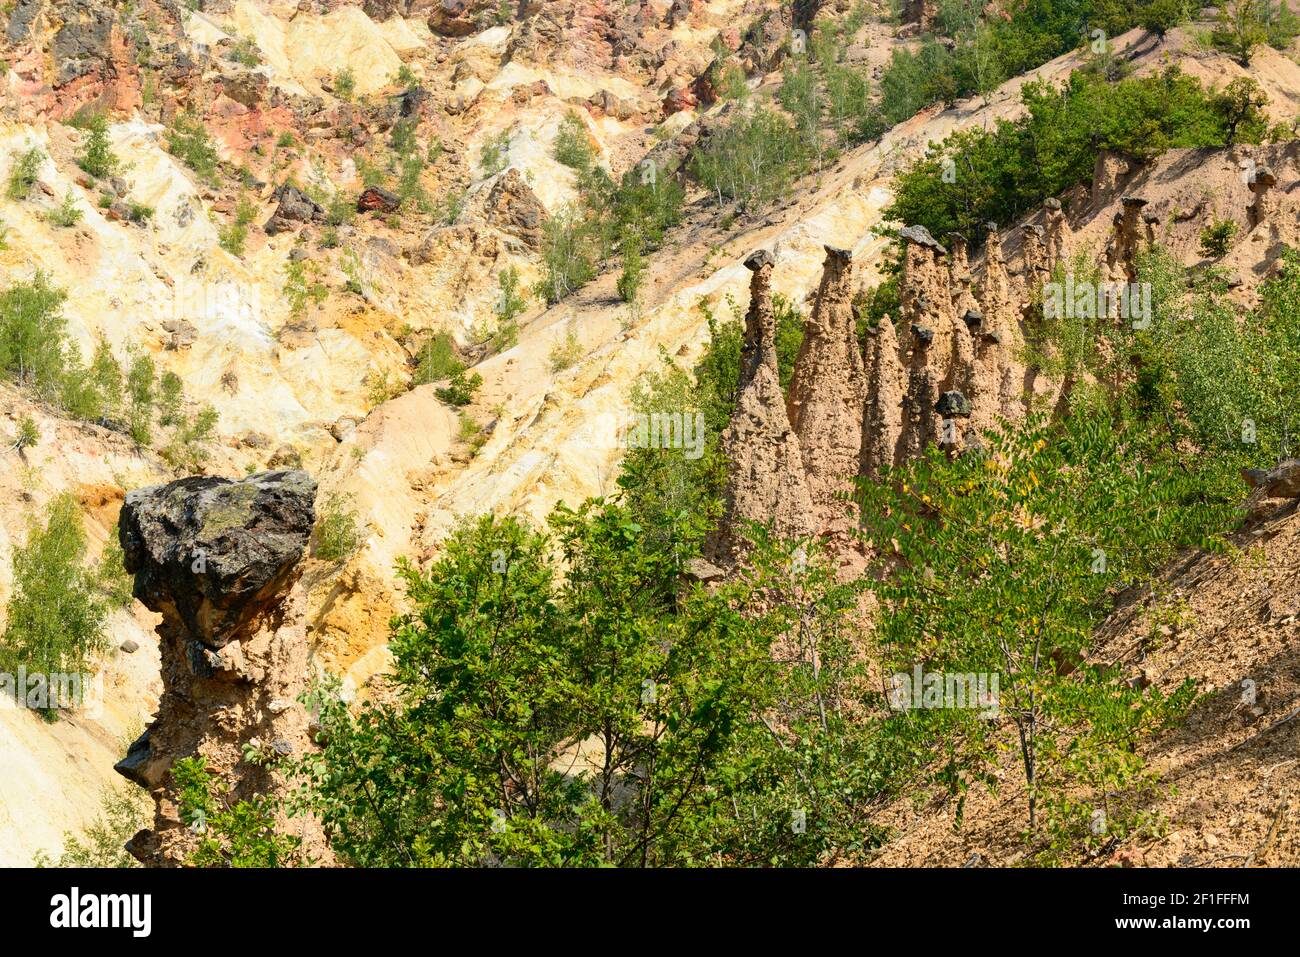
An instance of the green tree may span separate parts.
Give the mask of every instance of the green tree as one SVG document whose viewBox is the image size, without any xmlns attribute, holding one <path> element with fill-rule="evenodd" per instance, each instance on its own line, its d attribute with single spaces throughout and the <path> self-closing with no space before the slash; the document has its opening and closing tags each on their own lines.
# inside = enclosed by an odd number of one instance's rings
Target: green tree
<svg viewBox="0 0 1300 957">
<path fill-rule="evenodd" d="M 1233 56 L 1244 66 L 1248 66 L 1255 47 L 1267 44 L 1269 40 L 1268 20 L 1272 11 L 1270 0 L 1233 0 L 1223 4 L 1219 11 L 1212 37 L 1215 46 Z"/>
<path fill-rule="evenodd" d="M 632 234 L 624 240 L 622 255 L 622 272 L 617 282 L 617 289 L 623 301 L 633 305 L 634 311 L 639 303 L 640 294 L 644 281 L 645 261 L 642 255 L 642 241 L 638 235 Z"/>
<path fill-rule="evenodd" d="M 1248 77 L 1238 77 L 1229 82 L 1225 89 L 1214 97 L 1214 106 L 1221 116 L 1225 131 L 1225 146 L 1232 146 L 1237 143 L 1239 135 L 1247 142 L 1259 143 L 1267 133 L 1268 119 L 1265 110 L 1268 104 L 1268 96 L 1256 81 Z"/>
<path fill-rule="evenodd" d="M 451 373 L 447 386 L 436 389 L 436 395 L 442 401 L 454 407 L 462 407 L 471 403 L 475 394 L 482 385 L 482 377 L 477 373 L 466 374 L 465 368 L 460 368 Z"/>
<path fill-rule="evenodd" d="M 98 406 L 89 417 L 103 424 L 121 415 L 124 392 L 124 378 L 121 365 L 106 342 L 100 341 L 96 347 L 89 370 L 88 378 L 92 388 L 92 393 L 98 400 Z"/>
<path fill-rule="evenodd" d="M 361 544 L 358 516 L 350 498 L 345 496 L 332 495 L 324 503 L 316 525 L 314 553 L 319 560 L 330 562 L 341 562 L 350 557 Z"/>
<path fill-rule="evenodd" d="M 156 369 L 152 358 L 143 353 L 138 353 L 133 358 L 126 380 L 128 430 L 134 441 L 141 446 L 147 446 L 151 440 L 156 397 Z"/>
<path fill-rule="evenodd" d="M 646 550 L 646 536 L 624 508 L 595 500 L 576 510 L 557 509 L 548 536 L 515 520 L 485 516 L 458 529 L 428 573 L 402 568 L 413 611 L 393 622 L 393 693 L 353 714 L 325 688 L 312 701 L 322 709 L 324 751 L 297 764 L 305 806 L 316 810 L 342 857 L 360 866 L 593 865 L 645 866 L 727 862 L 816 862 L 835 838 L 871 842 L 860 822 L 843 819 L 803 844 L 789 827 L 793 810 L 828 808 L 857 794 L 846 787 L 836 793 L 801 743 L 801 731 L 819 740 L 836 709 L 805 653 L 786 665 L 773 661 L 772 641 L 793 626 L 791 618 L 743 615 L 744 599 L 789 577 L 789 554 L 733 590 L 681 592 L 673 548 Z M 829 596 L 820 578 L 797 620 L 843 621 L 848 593 Z M 842 677 L 840 653 L 827 641 L 821 678 Z M 815 767 L 817 794 L 795 793 L 797 779 Z M 804 677 L 779 705 L 776 691 L 794 670 Z M 819 690 L 828 719 L 823 726 L 817 704 Z M 566 574 L 554 568 L 556 548 Z"/>
<path fill-rule="evenodd" d="M 167 133 L 167 149 L 198 175 L 202 181 L 215 185 L 220 157 L 201 119 L 192 113 L 182 113 L 177 115 Z"/>
<path fill-rule="evenodd" d="M 39 147 L 32 147 L 27 150 L 10 154 L 11 167 L 8 176 L 6 194 L 9 199 L 19 201 L 26 199 L 37 182 L 40 167 L 45 159 L 45 155 Z"/>
<path fill-rule="evenodd" d="M 218 233 L 219 245 L 233 256 L 240 257 L 244 255 L 249 229 L 257 214 L 257 206 L 246 197 L 241 196 L 237 204 L 234 216 L 228 224 L 220 228 Z"/>
<path fill-rule="evenodd" d="M 190 866 L 212 868 L 269 868 L 295 866 L 303 863 L 300 838 L 277 830 L 278 802 L 265 795 L 256 795 L 250 800 L 232 800 L 230 796 L 215 794 L 214 775 L 207 767 L 205 758 L 198 756 L 177 760 L 170 772 L 179 793 L 179 814 L 200 833 L 198 845 L 186 861 Z"/>
<path fill-rule="evenodd" d="M 91 673 L 95 656 L 108 649 L 104 629 L 106 609 L 97 593 L 92 573 L 84 566 L 86 540 L 77 503 L 69 493 L 54 499 L 46 508 L 44 524 L 32 521 L 26 544 L 13 552 L 14 586 L 6 611 L 6 627 L 0 638 L 0 671 L 15 673 L 20 666 L 30 674 L 57 675 Z"/>
<path fill-rule="evenodd" d="M 78 224 L 83 217 L 84 213 L 78 206 L 74 192 L 70 188 L 66 193 L 60 205 L 50 210 L 46 218 L 51 224 L 61 228 L 70 228 Z"/>
<path fill-rule="evenodd" d="M 25 416 L 20 423 L 16 437 L 11 449 L 21 453 L 26 449 L 37 445 L 40 439 L 40 433 L 35 421 L 31 416 Z"/>
<path fill-rule="evenodd" d="M 0 374 L 50 399 L 57 395 L 73 353 L 67 340 L 66 321 L 61 312 L 66 296 L 65 292 L 51 284 L 46 274 L 39 272 L 30 281 L 14 283 L 0 294 Z"/>
<path fill-rule="evenodd" d="M 512 348 L 518 343 L 519 329 L 519 317 L 527 308 L 527 301 L 521 287 L 518 269 L 512 265 L 498 273 L 499 294 L 494 309 L 496 320 L 496 326 L 492 334 L 490 343 L 493 350 L 499 352 Z"/>
<path fill-rule="evenodd" d="M 584 123 L 576 111 L 570 109 L 562 119 L 552 148 L 552 155 L 560 163 L 580 172 L 589 170 L 597 163 L 597 156 Z"/>
<path fill-rule="evenodd" d="M 544 229 L 542 255 L 543 277 L 537 287 L 537 294 L 551 304 L 558 303 L 587 282 L 594 276 L 596 268 L 596 245 L 591 226 L 576 209 L 567 208 L 559 211 L 545 222 Z"/>
<path fill-rule="evenodd" d="M 87 125 L 88 136 L 84 152 L 78 160 L 78 165 L 86 172 L 97 179 L 111 175 L 121 165 L 118 157 L 113 153 L 109 136 L 107 117 L 101 113 L 97 113 L 92 116 Z"/>
<path fill-rule="evenodd" d="M 707 145 L 693 154 L 690 165 L 691 171 L 715 196 L 719 206 L 727 199 L 734 200 L 746 211 L 753 211 L 788 191 L 794 180 L 809 168 L 809 141 L 783 116 L 767 108 L 759 108 L 739 115 L 709 138 Z"/>
<path fill-rule="evenodd" d="M 34 862 L 36 867 L 83 868 L 134 868 L 140 865 L 124 848 L 125 843 L 145 826 L 148 817 L 139 792 L 121 787 L 106 787 L 101 793 L 99 814 L 80 837 L 70 832 L 64 834 L 62 850 L 56 859 L 43 852 L 38 852 Z"/>
</svg>

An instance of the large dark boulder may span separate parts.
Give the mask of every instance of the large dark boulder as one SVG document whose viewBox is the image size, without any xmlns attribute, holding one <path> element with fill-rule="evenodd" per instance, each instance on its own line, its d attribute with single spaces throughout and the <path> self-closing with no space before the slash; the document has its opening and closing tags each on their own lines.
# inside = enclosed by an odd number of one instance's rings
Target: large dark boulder
<svg viewBox="0 0 1300 957">
<path fill-rule="evenodd" d="M 242 636 L 293 581 L 315 522 L 316 483 L 305 471 L 262 472 L 237 481 L 216 477 L 195 477 L 129 492 L 121 512 L 119 532 L 126 570 L 135 575 L 134 594 L 143 604 L 209 647 L 219 649 Z"/>
<path fill-rule="evenodd" d="M 397 211 L 401 204 L 401 198 L 396 194 L 381 187 L 371 186 L 364 190 L 358 198 L 356 207 L 358 212 L 371 212 L 392 213 Z"/>
<path fill-rule="evenodd" d="M 263 227 L 267 235 L 275 235 L 281 232 L 289 231 L 300 225 L 311 222 L 322 222 L 325 218 L 325 209 L 300 189 L 289 184 L 283 184 L 272 196 L 280 202 L 276 211 Z"/>
<path fill-rule="evenodd" d="M 72 0 L 60 7 L 59 14 L 62 24 L 55 34 L 51 44 L 52 61 L 57 65 L 56 84 L 63 85 L 79 77 L 95 71 L 105 71 L 111 59 L 111 43 L 114 15 L 111 7 L 93 3 L 89 0 Z"/>
<path fill-rule="evenodd" d="M 17 0 L 10 13 L 6 33 L 6 37 L 11 44 L 17 44 L 27 39 L 31 32 L 32 24 L 42 7 L 44 0 Z"/>
<path fill-rule="evenodd" d="M 941 395 L 935 407 L 935 412 L 944 418 L 969 417 L 972 413 L 972 403 L 962 392 L 954 390 L 945 392 Z"/>
</svg>

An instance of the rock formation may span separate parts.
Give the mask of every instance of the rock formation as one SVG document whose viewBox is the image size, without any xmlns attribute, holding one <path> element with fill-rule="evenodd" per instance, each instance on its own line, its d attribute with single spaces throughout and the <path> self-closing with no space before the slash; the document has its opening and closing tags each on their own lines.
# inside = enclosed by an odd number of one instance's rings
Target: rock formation
<svg viewBox="0 0 1300 957">
<path fill-rule="evenodd" d="M 911 344 L 908 359 L 906 391 L 901 402 L 901 432 L 895 451 L 895 461 L 901 463 L 917 457 L 927 446 L 936 442 L 938 434 L 935 413 L 935 383 L 930 361 L 934 335 L 932 330 L 923 326 L 912 326 L 908 337 Z"/>
<path fill-rule="evenodd" d="M 868 371 L 867 401 L 864 413 L 863 432 L 862 473 L 869 476 L 878 476 L 883 470 L 895 465 L 895 451 L 902 429 L 903 399 L 906 387 L 906 374 L 899 353 L 900 347 L 894 324 L 887 315 L 869 334 L 874 341 L 870 352 L 871 362 Z"/>
<path fill-rule="evenodd" d="M 743 548 L 744 526 L 746 522 L 770 523 L 777 534 L 786 538 L 802 537 L 814 531 L 814 509 L 805 478 L 800 444 L 788 418 L 775 352 L 775 323 L 769 282 L 775 259 L 764 249 L 747 258 L 744 265 L 751 271 L 750 300 L 745 322 L 745 336 L 736 406 L 720 443 L 731 464 L 724 494 L 724 513 L 718 538 L 710 550 L 719 561 L 730 562 Z"/>
<path fill-rule="evenodd" d="M 1148 200 L 1132 196 L 1125 196 L 1122 200 L 1122 211 L 1114 216 L 1114 230 L 1105 251 L 1105 278 L 1112 283 L 1131 283 L 1137 280 L 1135 257 L 1146 230 L 1140 226 L 1142 210 Z"/>
<path fill-rule="evenodd" d="M 1252 229 L 1262 225 L 1269 229 L 1272 233 L 1276 233 L 1275 215 L 1277 211 L 1277 197 L 1271 191 L 1278 179 L 1269 167 L 1262 166 L 1255 169 L 1248 184 L 1253 200 L 1248 209 L 1249 222 Z"/>
<path fill-rule="evenodd" d="M 216 792 L 232 802 L 277 790 L 282 784 L 273 770 L 244 756 L 247 745 L 269 757 L 299 755 L 309 746 L 308 715 L 298 699 L 308 678 L 308 653 L 299 565 L 313 527 L 316 484 L 305 471 L 257 473 L 241 481 L 210 477 L 189 478 L 128 493 L 120 514 L 120 537 L 127 571 L 135 575 L 134 596 L 163 617 L 158 627 L 162 664 L 163 692 L 155 719 L 115 768 L 121 775 L 149 790 L 157 803 L 153 828 L 136 834 L 127 849 L 146 866 L 179 866 L 193 849 L 203 822 L 184 820 L 170 769 L 178 759 L 200 755 L 213 775 Z M 323 848 L 318 826 L 308 819 L 280 822 L 300 835 L 318 859 Z"/>
<path fill-rule="evenodd" d="M 960 233 L 953 233 L 948 236 L 950 253 L 949 268 L 953 315 L 960 318 L 970 309 L 977 307 L 978 303 L 972 291 L 973 278 L 970 270 L 966 237 Z"/>
<path fill-rule="evenodd" d="M 934 8 L 930 0 L 904 0 L 901 19 L 902 24 L 907 27 L 915 26 L 918 33 L 925 33 L 931 29 L 934 13 Z"/>
<path fill-rule="evenodd" d="M 821 281 L 793 372 L 787 406 L 791 425 L 799 439 L 809 491 L 823 527 L 839 526 L 851 513 L 851 505 L 844 499 L 853 492 L 853 478 L 859 473 L 862 447 L 862 412 L 867 396 L 866 379 L 857 339 L 851 297 L 850 251 L 827 246 Z"/>
<path fill-rule="evenodd" d="M 996 414 L 989 410 L 990 417 L 1000 416 L 1011 418 L 1020 413 L 1022 394 L 1021 377 L 1023 370 L 1014 359 L 1018 311 L 1013 301 L 1010 278 L 1007 272 L 997 225 L 989 222 L 985 246 L 985 260 L 980 299 L 979 334 L 976 338 L 977 355 L 985 365 L 994 369 L 993 375 L 996 382 L 997 407 Z M 985 414 L 983 409 L 976 411 L 977 421 Z"/>
<path fill-rule="evenodd" d="M 1053 197 L 1044 201 L 1045 225 L 1045 235 L 1047 268 L 1049 273 L 1059 264 L 1065 262 L 1069 254 L 1068 248 L 1071 230 L 1059 200 Z"/>
<path fill-rule="evenodd" d="M 522 240 L 529 248 L 536 249 L 541 247 L 545 224 L 549 217 L 548 213 L 518 169 L 511 167 L 502 174 L 492 186 L 485 201 L 484 214 L 488 223 Z"/>
<path fill-rule="evenodd" d="M 947 249 L 935 240 L 924 226 L 916 225 L 900 229 L 899 236 L 903 243 L 902 269 L 904 275 L 899 287 L 901 327 L 909 337 L 913 329 L 926 329 L 931 339 L 926 344 L 945 354 L 949 347 L 954 312 L 950 270 L 946 263 Z M 903 349 L 910 352 L 916 344 L 904 337 Z"/>
</svg>

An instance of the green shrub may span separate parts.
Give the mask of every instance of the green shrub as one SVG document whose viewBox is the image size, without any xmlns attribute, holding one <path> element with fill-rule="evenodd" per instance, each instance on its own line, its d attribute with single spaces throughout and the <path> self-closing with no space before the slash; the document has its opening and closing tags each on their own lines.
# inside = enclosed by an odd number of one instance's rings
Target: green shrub
<svg viewBox="0 0 1300 957">
<path fill-rule="evenodd" d="M 543 277 L 537 286 L 536 294 L 550 304 L 559 302 L 586 283 L 596 274 L 597 240 L 591 223 L 583 218 L 577 210 L 567 208 L 559 211 L 545 222 L 542 249 Z"/>
<path fill-rule="evenodd" d="M 437 397 L 442 401 L 454 407 L 462 407 L 471 403 L 475 394 L 482 384 L 482 377 L 476 373 L 466 375 L 466 370 L 460 369 L 452 372 L 447 386 L 436 390 Z"/>
<path fill-rule="evenodd" d="M 329 225 L 335 227 L 352 223 L 356 216 L 356 198 L 348 196 L 338 189 L 330 200 L 327 209 L 327 221 Z"/>
<path fill-rule="evenodd" d="M 160 453 L 161 457 L 176 470 L 192 474 L 200 471 L 207 459 L 207 445 L 213 437 L 219 416 L 213 407 L 205 406 L 192 419 L 184 416 L 179 417 L 170 440 Z"/>
<path fill-rule="evenodd" d="M 642 244 L 639 236 L 633 234 L 624 240 L 622 255 L 622 272 L 617 282 L 617 290 L 622 301 L 635 305 L 638 301 L 644 281 L 645 261 L 641 253 Z"/>
<path fill-rule="evenodd" d="M 482 428 L 467 411 L 461 410 L 458 414 L 458 437 L 470 447 L 472 453 L 476 453 L 485 442 L 487 437 Z"/>
<path fill-rule="evenodd" d="M 250 226 L 256 217 L 258 207 L 245 197 L 241 196 L 237 204 L 234 217 L 229 223 L 218 231 L 219 246 L 227 252 L 236 257 L 243 257 L 245 250 Z"/>
<path fill-rule="evenodd" d="M 483 177 L 487 178 L 503 171 L 507 167 L 510 142 L 509 130 L 503 130 L 485 141 L 480 151 L 479 165 Z"/>
<path fill-rule="evenodd" d="M 351 556 L 361 543 L 358 517 L 350 497 L 331 495 L 326 500 L 320 511 L 315 530 L 315 541 L 314 554 L 320 560 L 330 562 L 342 562 Z"/>
<path fill-rule="evenodd" d="M 1221 5 L 1211 38 L 1215 47 L 1233 56 L 1244 66 L 1249 65 L 1254 48 L 1268 44 L 1283 50 L 1300 31 L 1300 18 L 1290 11 L 1286 3 L 1275 4 L 1273 0 L 1232 0 Z"/>
<path fill-rule="evenodd" d="M 11 168 L 8 176 L 6 194 L 9 199 L 19 201 L 27 199 L 38 178 L 39 169 L 45 159 L 45 154 L 36 146 L 20 153 L 10 153 Z"/>
<path fill-rule="evenodd" d="M 1135 755 L 1135 741 L 1181 717 L 1195 693 L 1190 681 L 1168 696 L 1133 686 L 1119 668 L 1098 664 L 1071 670 L 1057 666 L 1086 657 L 1092 630 L 1110 609 L 1111 596 L 1187 546 L 1225 529 L 1233 511 L 1215 480 L 1184 474 L 1173 457 L 1162 455 L 1140 425 L 1117 427 L 1109 409 L 1077 405 L 1058 431 L 1031 421 L 1025 427 L 986 435 L 990 456 L 948 462 L 933 453 L 877 484 L 862 483 L 868 536 L 893 543 L 903 562 L 873 585 L 884 611 L 876 627 L 887 673 L 910 674 L 918 661 L 932 674 L 998 674 L 997 722 L 980 719 L 982 708 L 912 708 L 885 720 L 924 730 L 927 741 L 949 743 L 943 761 L 918 763 L 929 783 L 938 784 L 960 802 L 969 784 L 994 781 L 994 729 L 1003 724 L 1017 737 L 1023 762 L 1027 832 L 1037 840 L 1045 829 L 1053 835 L 1049 855 L 1088 838 L 1090 808 L 1105 805 L 1111 829 L 1140 825 L 1144 799 L 1156 780 Z M 937 534 L 934 517 L 942 515 L 943 531 Z"/>
<path fill-rule="evenodd" d="M 372 161 L 365 156 L 356 157 L 356 169 L 364 187 L 384 187 L 388 181 L 388 173 L 381 165 Z"/>
<path fill-rule="evenodd" d="M 448 225 L 453 225 L 458 222 L 468 202 L 468 192 L 463 189 L 451 189 L 446 192 L 433 212 L 436 219 Z"/>
<path fill-rule="evenodd" d="M 210 184 L 215 184 L 219 162 L 218 153 L 201 119 L 192 113 L 181 113 L 176 116 L 166 135 L 167 149 L 198 175 L 200 179 Z"/>
<path fill-rule="evenodd" d="M 462 372 L 465 368 L 458 355 L 454 340 L 449 332 L 441 332 L 435 334 L 422 346 L 418 357 L 414 383 L 417 385 L 440 381 Z"/>
<path fill-rule="evenodd" d="M 141 865 L 125 850 L 125 843 L 150 821 L 146 803 L 139 791 L 126 787 L 105 787 L 100 794 L 100 809 L 97 816 L 80 837 L 68 832 L 64 833 L 62 850 L 56 859 L 43 852 L 37 852 L 33 864 L 39 868 L 134 868 Z"/>
<path fill-rule="evenodd" d="M 340 258 L 340 267 L 345 275 L 345 291 L 360 296 L 365 296 L 366 290 L 363 268 L 360 258 L 354 249 L 347 249 Z"/>
<path fill-rule="evenodd" d="M 231 60 L 249 68 L 255 68 L 262 64 L 262 60 L 257 45 L 250 37 L 239 37 L 233 46 L 230 55 Z"/>
<path fill-rule="evenodd" d="M 576 111 L 568 110 L 561 122 L 552 149 L 552 155 L 558 162 L 575 170 L 582 171 L 589 170 L 597 161 L 596 151 L 592 145 L 584 122 Z"/>
<path fill-rule="evenodd" d="M 119 541 L 119 530 L 116 522 L 108 531 L 108 538 L 95 571 L 94 581 L 95 587 L 109 609 L 119 609 L 129 607 L 133 599 L 134 577 L 126 572 L 124 564 L 124 553 Z"/>
<path fill-rule="evenodd" d="M 64 291 L 51 285 L 46 274 L 38 272 L 32 280 L 12 284 L 0 294 L 0 374 L 48 399 L 58 399 L 70 368 L 76 363 L 76 354 L 67 338 L 66 321 L 61 312 L 66 296 Z"/>
<path fill-rule="evenodd" d="M 127 418 L 129 434 L 138 445 L 147 446 L 152 438 L 152 429 L 156 400 L 156 369 L 152 358 L 143 353 L 136 353 L 126 377 Z"/>
<path fill-rule="evenodd" d="M 63 201 L 59 206 L 49 211 L 47 218 L 52 225 L 61 228 L 71 228 L 80 222 L 84 214 L 77 204 L 76 196 L 70 188 L 65 194 Z"/>
<path fill-rule="evenodd" d="M 178 811 L 182 818 L 199 837 L 198 845 L 185 862 L 190 866 L 209 868 L 263 868 L 290 867 L 305 863 L 301 855 L 301 837 L 277 831 L 276 822 L 279 804 L 267 795 L 256 795 L 250 800 L 235 800 L 229 795 L 214 795 L 214 776 L 201 755 L 177 760 L 169 772 L 179 792 Z"/>
<path fill-rule="evenodd" d="M 846 847 L 875 847 L 881 835 L 851 810 L 870 787 L 864 752 L 845 717 L 858 675 L 850 661 L 844 615 L 853 597 L 814 560 L 805 580 L 791 581 L 788 554 L 765 544 L 755 573 L 717 593 L 682 587 L 673 554 L 681 538 L 653 547 L 626 508 L 594 501 L 574 510 L 556 509 L 547 536 L 512 518 L 483 517 L 458 527 L 429 571 L 401 568 L 412 611 L 393 622 L 394 694 L 354 715 L 327 683 L 309 699 L 321 711 L 324 751 L 300 761 L 292 772 L 344 860 L 356 866 L 525 866 L 812 865 Z M 800 608 L 806 633 L 816 635 L 820 666 L 774 661 L 773 644 L 797 623 L 787 611 L 747 617 L 742 611 L 760 592 Z M 565 775 L 569 743 L 591 739 L 606 759 L 593 775 Z M 791 833 L 793 809 L 807 810 L 807 833 Z M 643 773 L 648 754 L 654 754 L 655 774 Z M 633 786 L 637 801 L 616 797 Z"/>
<path fill-rule="evenodd" d="M 490 338 L 490 347 L 495 352 L 501 352 L 514 347 L 518 343 L 519 328 L 518 317 L 527 309 L 527 301 L 522 292 L 518 269 L 511 265 L 498 273 L 499 296 L 494 307 L 496 326 Z"/>
<path fill-rule="evenodd" d="M 1225 255 L 1238 228 L 1237 222 L 1230 220 L 1216 220 L 1202 229 L 1200 236 L 1200 248 L 1203 255 L 1216 258 Z"/>
<path fill-rule="evenodd" d="M 284 266 L 285 282 L 282 291 L 289 304 L 291 315 L 296 318 L 304 316 L 309 305 L 318 304 L 325 301 L 329 294 L 328 288 L 316 278 L 316 267 L 307 260 L 288 260 Z"/>
<path fill-rule="evenodd" d="M 113 152 L 108 133 L 108 119 L 101 113 L 97 113 L 88 122 L 86 128 L 89 134 L 84 154 L 78 159 L 78 165 L 91 176 L 98 178 L 109 176 L 120 166 L 120 161 Z"/>
<path fill-rule="evenodd" d="M 403 63 L 399 67 L 392 81 L 393 85 L 400 87 L 404 89 L 409 89 L 418 85 L 418 79 L 408 64 Z"/>
<path fill-rule="evenodd" d="M 30 674 L 86 674 L 92 672 L 93 659 L 108 648 L 104 629 L 106 610 L 96 590 L 93 576 L 84 566 L 86 540 L 77 503 L 70 493 L 54 499 L 45 510 L 45 523 L 31 522 L 27 543 L 13 552 L 13 589 L 6 611 L 6 627 L 0 638 L 0 672 L 14 674 L 21 666 Z M 53 717 L 52 709 L 46 709 L 46 717 Z"/>
<path fill-rule="evenodd" d="M 120 364 L 106 343 L 101 341 L 96 347 L 88 373 L 89 389 L 97 404 L 93 409 L 87 410 L 86 418 L 103 423 L 120 415 L 124 396 L 124 375 Z"/>
<path fill-rule="evenodd" d="M 345 101 L 351 101 L 355 92 L 355 78 L 353 72 L 350 68 L 344 68 L 336 73 L 333 82 L 334 92 L 337 97 Z"/>
<path fill-rule="evenodd" d="M 583 356 L 583 347 L 581 341 L 573 329 L 569 329 L 563 339 L 557 340 L 548 354 L 548 363 L 552 373 L 557 373 L 573 366 Z"/>
<path fill-rule="evenodd" d="M 432 205 L 421 179 L 425 169 L 425 162 L 421 156 L 414 153 L 400 160 L 398 179 L 395 190 L 404 206 L 413 206 L 423 212 L 432 212 Z"/>
<path fill-rule="evenodd" d="M 726 200 L 735 200 L 745 210 L 752 211 L 788 192 L 794 180 L 810 167 L 809 142 L 780 114 L 764 107 L 738 116 L 711 136 L 706 147 L 693 153 L 690 163 L 691 172 L 708 189 L 713 192 L 719 205 Z"/>
<path fill-rule="evenodd" d="M 158 422 L 164 426 L 175 426 L 183 420 L 183 383 L 181 379 L 175 372 L 168 370 L 161 375 L 158 384 Z"/>
<path fill-rule="evenodd" d="M 894 203 L 885 211 L 888 219 L 909 225 L 924 225 L 936 238 L 960 231 L 973 245 L 983 241 L 984 222 L 1007 223 L 1077 183 L 1089 182 L 1099 150 L 1115 150 L 1140 159 L 1149 159 L 1171 148 L 1225 145 L 1230 121 L 1241 138 L 1260 131 L 1238 99 L 1210 94 L 1194 79 L 1172 66 L 1161 73 L 1111 83 L 1097 74 L 1076 71 L 1063 91 L 1038 83 L 1027 84 L 1021 94 L 1028 114 L 1016 121 L 999 121 L 994 128 L 959 131 L 931 148 L 925 157 L 898 174 Z"/>
<path fill-rule="evenodd" d="M 27 448 L 35 447 L 40 439 L 40 433 L 35 421 L 31 416 L 25 416 L 20 423 L 12 449 L 20 453 Z"/>
</svg>

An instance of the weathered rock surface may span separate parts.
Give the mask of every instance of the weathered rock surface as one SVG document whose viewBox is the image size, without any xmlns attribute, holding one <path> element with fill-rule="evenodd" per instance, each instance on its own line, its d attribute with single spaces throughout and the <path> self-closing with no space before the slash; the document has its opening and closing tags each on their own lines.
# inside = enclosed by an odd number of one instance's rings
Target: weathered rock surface
<svg viewBox="0 0 1300 957">
<path fill-rule="evenodd" d="M 805 477 L 799 441 L 787 417 L 785 398 L 780 382 L 775 349 L 775 323 L 769 286 L 774 258 L 764 250 L 749 256 L 745 264 L 751 272 L 750 302 L 746 318 L 739 392 L 736 406 L 720 443 L 730 462 L 720 533 L 710 548 L 718 560 L 729 564 L 743 549 L 746 522 L 771 523 L 776 534 L 788 538 L 805 536 L 815 529 L 815 514 Z"/>
<path fill-rule="evenodd" d="M 529 247 L 535 249 L 540 247 L 543 235 L 543 228 L 549 215 L 518 169 L 513 167 L 504 172 L 493 185 L 486 199 L 484 211 L 489 224 L 517 237 Z"/>
<path fill-rule="evenodd" d="M 185 817 L 169 770 L 181 758 L 202 756 L 220 794 L 232 802 L 277 790 L 284 785 L 272 767 L 246 758 L 246 750 L 260 751 L 273 744 L 277 754 L 300 753 L 311 746 L 307 714 L 298 701 L 309 677 L 304 595 L 296 577 L 314 523 L 316 484 L 304 471 L 258 473 L 239 482 L 216 478 L 186 479 L 129 493 L 121 511 L 120 534 L 127 570 L 135 575 L 134 596 L 163 617 L 158 629 L 164 690 L 154 720 L 115 768 L 121 775 L 152 792 L 156 807 L 153 828 L 139 833 L 128 843 L 128 850 L 146 866 L 179 866 L 196 845 L 198 825 Z M 326 854 L 317 824 L 295 819 L 294 828 L 316 858 Z"/>
<path fill-rule="evenodd" d="M 304 551 L 314 523 L 315 482 L 303 471 L 261 473 L 238 482 L 212 477 L 198 477 L 129 492 L 123 507 L 119 531 L 127 572 L 135 575 L 134 596 L 150 609 L 174 618 L 191 636 L 216 649 L 242 636 L 271 598 L 285 589 Z"/>
<path fill-rule="evenodd" d="M 851 254 L 846 250 L 827 246 L 821 282 L 794 368 L 787 404 L 790 422 L 799 439 L 808 486 L 822 526 L 840 525 L 852 512 L 852 504 L 846 500 L 853 490 L 853 480 L 860 470 L 862 441 L 862 412 L 867 396 L 866 376 L 857 339 L 851 296 Z"/>
</svg>

